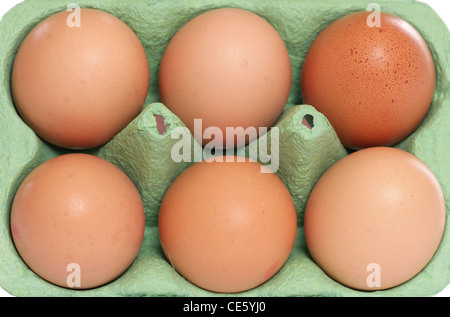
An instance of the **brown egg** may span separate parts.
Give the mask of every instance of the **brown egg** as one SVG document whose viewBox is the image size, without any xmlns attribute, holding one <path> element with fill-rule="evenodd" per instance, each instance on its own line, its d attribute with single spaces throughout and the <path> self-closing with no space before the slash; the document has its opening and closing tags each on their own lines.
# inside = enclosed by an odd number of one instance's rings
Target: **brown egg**
<svg viewBox="0 0 450 317">
<path fill-rule="evenodd" d="M 251 161 L 239 162 L 236 157 L 228 156 L 221 162 L 216 162 L 214 158 L 194 164 L 177 177 L 164 196 L 159 215 L 159 231 L 161 244 L 164 252 L 174 269 L 191 282 L 202 288 L 215 292 L 232 293 L 251 289 L 270 279 L 283 265 L 291 252 L 296 235 L 297 219 L 293 201 L 287 188 L 277 176 L 259 163 Z"/>
<path fill-rule="evenodd" d="M 138 253 L 143 239 L 145 220 L 143 205 L 139 194 L 133 183 L 121 170 L 111 163 L 96 156 L 85 154 L 67 154 L 48 160 L 33 170 L 20 185 L 13 202 L 11 212 L 11 232 L 14 243 L 19 254 L 30 269 L 47 281 L 66 288 L 83 289 L 101 286 L 117 278 L 131 265 Z"/>
<path fill-rule="evenodd" d="M 206 145 L 211 142 L 218 147 L 240 146 L 256 138 L 259 134 L 259 127 L 270 129 L 280 115 L 286 104 L 291 86 L 291 66 L 289 54 L 283 40 L 273 26 L 263 18 L 249 11 L 231 8 L 222 8 L 209 11 L 194 18 L 181 27 L 168 44 L 161 61 L 159 73 L 159 91 L 162 102 L 183 121 L 201 144 Z M 194 119 L 201 119 L 197 133 L 194 124 Z M 255 133 L 244 134 L 248 127 Z M 212 130 L 212 136 L 205 132 L 206 128 Z M 227 126 L 230 130 L 227 138 Z M 240 127 L 243 131 L 236 131 Z"/>
<path fill-rule="evenodd" d="M 149 81 L 149 72 L 146 54 L 142 45 L 135 33 L 121 20 L 105 12 L 93 9 L 80 9 L 78 18 L 74 12 L 65 11 L 54 14 L 41 22 L 27 35 L 20 46 L 12 68 L 11 83 L 13 98 L 18 111 L 26 123 L 44 140 L 57 146 L 74 149 L 93 148 L 104 144 L 127 125 L 140 111 L 147 96 Z M 77 18 L 80 24 L 76 26 Z"/>
<path fill-rule="evenodd" d="M 385 147 L 373 147 L 354 152 L 336 163 L 324 173 L 313 189 L 306 206 L 304 217 L 304 232 L 307 245 L 313 259 L 330 277 L 349 287 L 362 290 L 379 290 L 391 288 L 408 281 L 425 267 L 439 246 L 443 234 L 446 214 L 444 197 L 439 183 L 428 167 L 416 157 L 409 153 L 395 148 Z"/>
<path fill-rule="evenodd" d="M 333 126 L 343 144 L 348 148 L 359 149 L 371 146 L 390 146 L 402 140 L 414 131 L 424 118 L 431 104 L 435 86 L 435 70 L 432 56 L 423 38 L 409 23 L 393 15 L 380 12 L 380 26 L 369 26 L 367 20 L 371 12 L 364 11 L 350 14 L 339 19 L 327 26 L 317 37 L 311 46 L 305 58 L 302 71 L 301 84 L 303 102 L 311 105 L 324 114 Z"/>
</svg>

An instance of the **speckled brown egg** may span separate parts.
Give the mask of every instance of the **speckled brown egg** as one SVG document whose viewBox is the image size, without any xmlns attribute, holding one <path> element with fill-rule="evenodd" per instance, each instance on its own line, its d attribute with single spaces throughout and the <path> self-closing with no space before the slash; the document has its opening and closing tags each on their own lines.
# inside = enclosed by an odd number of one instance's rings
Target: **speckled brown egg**
<svg viewBox="0 0 450 317">
<path fill-rule="evenodd" d="M 302 71 L 301 88 L 304 103 L 310 104 L 325 115 L 333 126 L 343 144 L 348 148 L 359 149 L 371 146 L 392 145 L 402 140 L 414 131 L 424 118 L 431 104 L 435 86 L 435 71 L 433 58 L 426 43 L 417 30 L 406 21 L 394 15 L 380 12 L 380 26 L 372 25 L 372 13 L 364 11 L 347 15 L 330 24 L 320 33 L 312 44 L 305 58 Z"/>
</svg>

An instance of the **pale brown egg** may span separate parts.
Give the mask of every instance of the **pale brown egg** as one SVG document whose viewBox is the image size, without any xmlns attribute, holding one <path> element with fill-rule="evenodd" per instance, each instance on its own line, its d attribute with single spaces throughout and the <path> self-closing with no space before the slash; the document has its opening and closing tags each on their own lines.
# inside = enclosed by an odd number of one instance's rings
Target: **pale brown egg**
<svg viewBox="0 0 450 317">
<path fill-rule="evenodd" d="M 101 286 L 120 276 L 134 261 L 140 249 L 145 228 L 145 219 L 143 205 L 138 191 L 127 175 L 110 162 L 93 155 L 72 153 L 56 157 L 41 164 L 30 173 L 21 184 L 14 198 L 11 211 L 11 234 L 18 253 L 31 270 L 47 281 L 63 287 L 75 289 L 86 289 Z"/>
<path fill-rule="evenodd" d="M 182 26 L 170 41 L 162 57 L 159 73 L 159 89 L 161 100 L 188 127 L 200 144 L 221 147 L 234 147 L 242 145 L 258 137 L 261 128 L 269 129 L 277 120 L 285 107 L 291 87 L 291 65 L 288 51 L 283 40 L 275 28 L 264 18 L 247 10 L 232 8 L 221 8 L 206 12 L 195 17 Z M 194 119 L 201 119 L 201 123 L 195 125 Z M 229 131 L 227 138 L 227 127 Z"/>
<path fill-rule="evenodd" d="M 222 163 L 211 159 L 194 164 L 177 177 L 166 192 L 161 205 L 159 217 L 159 231 L 161 244 L 166 257 L 175 270 L 195 285 L 214 292 L 231 293 L 243 291 L 256 287 L 270 279 L 284 264 L 293 248 L 297 226 L 297 217 L 293 200 L 287 188 L 277 175 L 259 163 L 248 160 L 239 163 L 237 157 L 227 156 Z"/>
<path fill-rule="evenodd" d="M 329 276 L 342 284 L 352 288 L 363 290 L 382 290 L 397 286 L 411 279 L 425 267 L 437 250 L 443 235 L 446 213 L 444 197 L 439 182 L 428 167 L 415 156 L 405 151 L 388 147 L 373 147 L 354 152 L 336 163 L 324 173 L 313 189 L 307 203 L 304 216 L 304 230 L 306 242 L 312 258 Z"/>
<path fill-rule="evenodd" d="M 62 11 L 47 18 L 33 28 L 20 45 L 12 68 L 11 81 L 12 93 L 16 107 L 23 120 L 44 140 L 61 147 L 73 149 L 82 149 L 100 146 L 108 141 L 138 115 L 142 108 L 147 95 L 149 82 L 149 69 L 146 54 L 139 39 L 130 27 L 116 17 L 100 10 L 82 8 L 79 12 Z"/>
<path fill-rule="evenodd" d="M 359 149 L 374 146 L 390 146 L 402 140 L 412 133 L 422 121 L 431 105 L 435 87 L 435 66 L 430 50 L 421 35 L 411 24 L 396 16 L 383 12 L 379 12 L 379 25 L 372 25 L 371 20 L 371 12 L 364 11 L 349 14 L 328 25 L 316 38 L 309 49 L 303 64 L 301 80 L 301 87 L 303 102 L 311 105 L 326 116 L 335 129 L 342 143 L 348 148 Z"/>
</svg>

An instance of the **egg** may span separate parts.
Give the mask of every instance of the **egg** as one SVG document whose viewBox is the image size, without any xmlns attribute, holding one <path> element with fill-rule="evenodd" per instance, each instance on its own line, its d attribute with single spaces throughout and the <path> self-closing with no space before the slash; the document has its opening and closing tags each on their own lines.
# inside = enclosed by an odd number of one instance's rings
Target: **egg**
<svg viewBox="0 0 450 317">
<path fill-rule="evenodd" d="M 304 217 L 304 233 L 307 246 L 312 258 L 318 266 L 334 280 L 351 288 L 368 291 L 389 289 L 404 283 L 412 278 L 425 267 L 437 250 L 443 235 L 446 213 L 444 196 L 438 181 L 430 169 L 414 155 L 400 149 L 389 147 L 372 147 L 354 152 L 343 158 L 328 169 L 314 186 L 306 205 Z"/>
<path fill-rule="evenodd" d="M 63 148 L 76 149 L 84 149 L 97 147 L 106 143 L 140 113 L 148 92 L 149 78 L 149 69 L 146 54 L 140 41 L 132 29 L 118 18 L 103 11 L 92 9 L 82 8 L 77 11 L 65 11 L 59 12 L 45 19 L 34 27 L 25 37 L 18 50 L 13 64 L 11 76 L 11 90 L 15 105 L 24 122 L 45 141 Z"/>
<path fill-rule="evenodd" d="M 303 63 L 301 77 L 301 90 L 303 102 L 311 105 L 324 114 L 335 129 L 343 145 L 351 149 L 360 149 L 372 146 L 391 146 L 406 138 L 419 126 L 431 105 L 435 87 L 435 67 L 431 53 L 425 41 L 416 29 L 403 19 L 388 13 L 380 12 L 380 26 L 372 25 L 371 18 L 372 12 L 363 11 L 349 14 L 328 25 L 316 38 L 309 49 Z"/>
<path fill-rule="evenodd" d="M 70 289 L 87 289 L 101 286 L 112 281 L 125 272 L 135 259 L 141 247 L 145 226 L 145 219 L 143 205 L 138 191 L 126 174 L 113 164 L 99 157 L 88 154 L 70 153 L 53 158 L 44 162 L 31 171 L 19 186 L 12 204 L 10 219 L 11 234 L 15 246 L 20 256 L 27 266 L 40 277 L 53 284 Z"/>
<path fill-rule="evenodd" d="M 171 39 L 163 54 L 159 71 L 159 92 L 162 103 L 183 121 L 200 144 L 212 147 L 238 147 L 248 143 L 266 132 L 277 121 L 285 106 L 291 89 L 291 65 L 288 51 L 283 40 L 275 28 L 264 18 L 250 11 L 234 8 L 220 8 L 205 12 L 195 17 L 182 26 Z"/>
<path fill-rule="evenodd" d="M 297 228 L 297 217 L 293 201 L 287 188 L 276 174 L 268 172 L 268 168 L 255 161 L 231 156 L 210 158 L 192 165 L 179 175 L 169 187 L 163 198 L 159 215 L 159 235 L 163 252 L 174 269 L 190 282 L 206 290 L 221 293 L 234 293 L 251 289 L 265 282 L 278 272 L 288 258 L 293 247 Z"/>
</svg>

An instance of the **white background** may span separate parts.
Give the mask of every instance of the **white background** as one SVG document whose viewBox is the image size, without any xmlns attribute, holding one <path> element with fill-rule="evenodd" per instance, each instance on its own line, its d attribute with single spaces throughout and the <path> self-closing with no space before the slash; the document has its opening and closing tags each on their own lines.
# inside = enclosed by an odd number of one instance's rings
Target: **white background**
<svg viewBox="0 0 450 317">
<path fill-rule="evenodd" d="M 446 0 L 421 0 L 421 1 L 429 4 L 441 17 L 446 23 L 450 28 L 450 1 Z M 0 18 L 8 11 L 18 3 L 23 2 L 20 0 L 1 0 L 0 9 Z M 435 295 L 437 297 L 450 297 L 450 284 L 442 291 Z M 0 297 L 7 297 L 12 296 L 5 291 L 0 287 Z M 369 4 L 371 1 L 368 1 Z"/>
</svg>

